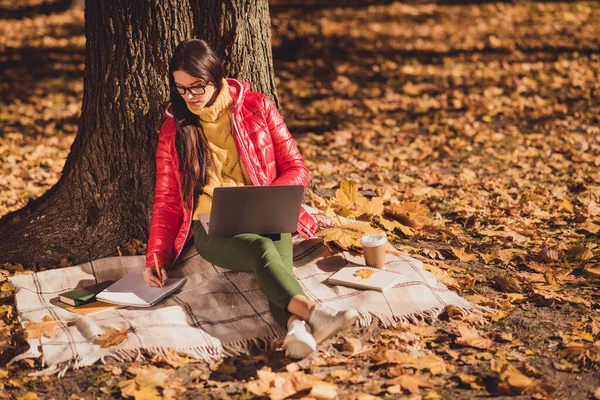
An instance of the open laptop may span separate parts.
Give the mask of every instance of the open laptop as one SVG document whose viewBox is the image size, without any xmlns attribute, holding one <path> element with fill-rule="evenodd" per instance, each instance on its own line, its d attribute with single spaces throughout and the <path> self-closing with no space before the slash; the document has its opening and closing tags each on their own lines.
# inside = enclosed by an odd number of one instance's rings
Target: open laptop
<svg viewBox="0 0 600 400">
<path fill-rule="evenodd" d="M 213 194 L 212 205 L 210 214 L 200 214 L 199 218 L 207 233 L 212 236 L 229 236 L 241 233 L 276 234 L 296 231 L 304 189 L 303 185 L 284 185 L 280 186 L 255 186 L 215 187 Z"/>
</svg>

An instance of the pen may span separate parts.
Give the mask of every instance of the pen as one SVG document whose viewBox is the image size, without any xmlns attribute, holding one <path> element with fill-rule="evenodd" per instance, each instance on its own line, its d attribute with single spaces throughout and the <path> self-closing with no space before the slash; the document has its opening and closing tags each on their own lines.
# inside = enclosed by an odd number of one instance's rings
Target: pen
<svg viewBox="0 0 600 400">
<path fill-rule="evenodd" d="M 157 277 L 159 278 L 160 282 L 160 287 L 162 287 L 162 279 L 158 263 L 156 255 L 156 253 L 153 254 Z"/>
</svg>

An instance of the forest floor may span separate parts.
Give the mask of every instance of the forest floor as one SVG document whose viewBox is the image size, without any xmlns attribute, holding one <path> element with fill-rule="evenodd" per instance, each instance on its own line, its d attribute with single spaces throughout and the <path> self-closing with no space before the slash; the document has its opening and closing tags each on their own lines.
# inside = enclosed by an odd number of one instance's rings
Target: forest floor
<svg viewBox="0 0 600 400">
<path fill-rule="evenodd" d="M 600 399 L 600 36 L 600 4 L 596 2 L 529 2 L 447 5 L 415 2 L 349 7 L 272 6 L 273 48 L 278 90 L 288 126 L 294 134 L 310 171 L 314 205 L 351 216 L 368 215 L 371 222 L 386 229 L 395 246 L 421 261 L 448 286 L 473 303 L 498 310 L 481 316 L 462 316 L 450 310 L 430 324 L 355 328 L 320 345 L 319 351 L 297 364 L 284 358 L 275 341 L 270 349 L 208 365 L 183 359 L 174 366 L 158 360 L 142 366 L 113 362 L 68 372 L 64 377 L 31 378 L 26 374 L 40 368 L 39 360 L 25 360 L 0 371 L 0 398 L 118 398 L 129 394 L 127 382 L 147 370 L 177 383 L 168 389 L 145 380 L 151 393 L 189 398 L 252 398 L 257 393 L 280 399 L 283 393 L 324 398 L 372 399 L 377 398 L 521 398 Z M 0 42 L 0 216 L 21 207 L 47 190 L 58 178 L 76 131 L 82 97 L 85 44 L 82 9 L 26 17 L 10 12 L 11 2 L 0 1 Z M 15 318 L 13 288 L 5 281 L 9 275 L 29 272 L 6 264 L 0 272 L 0 366 L 25 349 L 24 333 Z M 362 213 L 353 196 L 369 198 L 376 212 Z M 315 389 L 300 390 L 294 382 L 309 380 Z M 406 360 L 410 350 L 424 356 L 421 362 Z"/>
</svg>

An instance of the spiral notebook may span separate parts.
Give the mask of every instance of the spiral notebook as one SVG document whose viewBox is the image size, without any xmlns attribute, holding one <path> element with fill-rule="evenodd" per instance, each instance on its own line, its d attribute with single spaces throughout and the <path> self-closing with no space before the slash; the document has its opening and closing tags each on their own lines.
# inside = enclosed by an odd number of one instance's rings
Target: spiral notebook
<svg viewBox="0 0 600 400">
<path fill-rule="evenodd" d="M 142 273 L 137 271 L 131 271 L 112 285 L 96 295 L 96 299 L 109 303 L 126 306 L 143 307 L 151 307 L 181 287 L 185 282 L 186 278 L 169 278 L 163 287 L 149 287 L 144 281 Z"/>
</svg>

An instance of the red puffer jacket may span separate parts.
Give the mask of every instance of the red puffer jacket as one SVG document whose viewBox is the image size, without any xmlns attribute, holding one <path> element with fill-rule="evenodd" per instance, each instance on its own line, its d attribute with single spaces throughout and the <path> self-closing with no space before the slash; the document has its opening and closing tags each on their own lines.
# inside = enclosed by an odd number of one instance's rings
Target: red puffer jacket
<svg viewBox="0 0 600 400">
<path fill-rule="evenodd" d="M 227 79 L 231 96 L 234 101 L 232 112 L 232 132 L 241 161 L 254 185 L 308 185 L 309 174 L 302 157 L 281 116 L 271 101 L 261 93 L 251 92 L 247 83 L 232 79 Z M 154 265 L 154 254 L 156 254 L 159 264 L 168 268 L 173 265 L 191 234 L 191 226 L 193 207 L 181 206 L 181 184 L 182 180 L 175 142 L 176 130 L 174 120 L 169 108 L 165 113 L 166 119 L 161 128 L 156 153 L 156 180 L 153 209 L 146 261 L 146 267 Z M 316 232 L 318 225 L 313 217 L 301 207 L 298 225 L 298 233 L 307 238 Z"/>
</svg>

